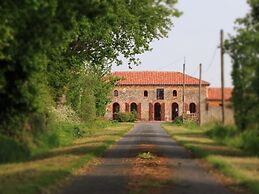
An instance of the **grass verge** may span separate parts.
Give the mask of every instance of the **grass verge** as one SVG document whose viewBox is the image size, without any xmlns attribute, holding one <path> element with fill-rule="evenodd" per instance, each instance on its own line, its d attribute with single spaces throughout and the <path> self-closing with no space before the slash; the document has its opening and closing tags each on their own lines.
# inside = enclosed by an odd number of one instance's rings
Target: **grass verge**
<svg viewBox="0 0 259 194">
<path fill-rule="evenodd" d="M 237 184 L 246 188 L 254 194 L 259 194 L 259 158 L 256 156 L 250 155 L 243 151 L 237 148 L 229 147 L 211 139 L 206 135 L 206 130 L 197 128 L 188 129 L 188 128 L 181 126 L 177 126 L 170 123 L 166 123 L 162 126 L 168 133 L 171 136 L 178 142 L 185 147 L 191 151 L 196 157 L 204 159 L 225 175 L 232 178 Z"/>
<path fill-rule="evenodd" d="M 5 164 L 0 165 L 0 193 L 9 194 L 25 194 L 48 193 L 56 193 L 56 186 L 67 177 L 72 177 L 81 168 L 89 163 L 89 161 L 93 161 L 97 157 L 101 155 L 107 148 L 132 128 L 133 124 L 127 123 L 117 123 L 109 127 L 96 129 L 96 128 L 87 129 L 87 133 L 80 138 L 76 139 L 71 145 L 50 150 L 50 151 L 35 155 L 31 160 L 19 163 Z"/>
</svg>

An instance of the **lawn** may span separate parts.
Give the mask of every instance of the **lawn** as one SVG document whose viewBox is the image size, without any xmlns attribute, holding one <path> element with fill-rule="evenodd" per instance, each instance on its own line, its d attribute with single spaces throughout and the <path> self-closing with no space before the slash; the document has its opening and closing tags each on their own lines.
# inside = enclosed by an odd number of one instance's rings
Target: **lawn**
<svg viewBox="0 0 259 194">
<path fill-rule="evenodd" d="M 252 155 L 250 155 L 239 149 L 226 146 L 216 142 L 209 138 L 206 134 L 206 130 L 197 128 L 191 129 L 181 126 L 174 125 L 170 123 L 163 124 L 163 126 L 170 136 L 174 138 L 177 142 L 181 144 L 192 152 L 196 157 L 204 159 L 211 164 L 217 169 L 227 176 L 231 178 L 234 182 L 243 187 L 247 188 L 251 193 L 258 194 L 259 192 L 259 157 Z"/>
<path fill-rule="evenodd" d="M 104 129 L 88 129 L 86 134 L 74 141 L 72 145 L 64 147 L 57 148 L 43 154 L 37 155 L 29 161 L 17 163 L 5 164 L 0 164 L 0 194 L 21 194 L 56 193 L 59 185 L 65 183 L 67 179 L 71 178 L 72 179 L 82 168 L 87 167 L 88 164 L 96 162 L 97 157 L 102 155 L 107 148 L 133 127 L 133 124 L 127 123 L 119 123 Z"/>
</svg>

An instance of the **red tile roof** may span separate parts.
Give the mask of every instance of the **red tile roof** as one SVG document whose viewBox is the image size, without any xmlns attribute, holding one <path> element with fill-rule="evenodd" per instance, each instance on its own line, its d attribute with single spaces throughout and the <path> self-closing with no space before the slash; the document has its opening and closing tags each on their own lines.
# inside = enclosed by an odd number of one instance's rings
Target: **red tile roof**
<svg viewBox="0 0 259 194">
<path fill-rule="evenodd" d="M 208 100 L 221 100 L 221 88 L 208 88 Z M 232 96 L 232 93 L 233 89 L 231 88 L 227 88 L 223 89 L 225 90 L 225 100 L 230 100 Z"/>
<path fill-rule="evenodd" d="M 183 74 L 179 72 L 166 72 L 152 71 L 132 72 L 128 72 L 124 71 L 126 72 L 113 72 L 113 76 L 121 77 L 122 79 L 123 80 L 119 81 L 118 85 L 182 85 L 183 83 Z M 199 83 L 199 79 L 192 77 L 188 75 L 185 75 L 185 84 L 188 85 L 198 85 Z M 202 85 L 204 85 L 208 86 L 209 84 L 208 82 L 204 81 L 202 81 Z"/>
</svg>

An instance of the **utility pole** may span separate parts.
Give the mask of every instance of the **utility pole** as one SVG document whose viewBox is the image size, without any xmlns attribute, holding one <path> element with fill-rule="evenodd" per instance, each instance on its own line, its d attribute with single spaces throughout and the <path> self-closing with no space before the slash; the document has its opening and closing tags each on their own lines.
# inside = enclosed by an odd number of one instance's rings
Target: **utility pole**
<svg viewBox="0 0 259 194">
<path fill-rule="evenodd" d="M 185 61 L 186 63 L 185 58 L 184 56 L 183 72 L 183 94 L 182 98 L 183 104 L 183 112 L 182 110 L 183 114 L 182 112 L 183 118 L 184 121 L 185 106 Z"/>
<path fill-rule="evenodd" d="M 200 64 L 199 67 L 199 125 L 201 125 L 201 87 L 202 73 L 202 64 Z"/>
<path fill-rule="evenodd" d="M 224 125 L 225 121 L 225 99 L 224 95 L 225 97 L 224 90 L 224 32 L 222 29 L 220 32 L 220 40 L 221 56 L 221 92 L 222 96 L 221 96 L 222 112 L 222 122 Z"/>
</svg>

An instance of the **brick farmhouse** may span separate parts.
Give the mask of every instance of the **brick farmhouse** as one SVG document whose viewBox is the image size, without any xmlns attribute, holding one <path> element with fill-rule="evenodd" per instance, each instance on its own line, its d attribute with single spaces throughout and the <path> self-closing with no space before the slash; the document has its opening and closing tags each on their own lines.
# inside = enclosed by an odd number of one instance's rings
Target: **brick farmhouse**
<svg viewBox="0 0 259 194">
<path fill-rule="evenodd" d="M 221 96 L 221 91 L 217 88 L 209 88 L 209 83 L 205 81 L 201 80 L 201 104 L 199 104 L 199 79 L 185 74 L 185 81 L 184 104 L 183 101 L 183 74 L 179 72 L 160 72 L 144 71 L 142 72 L 114 72 L 113 75 L 120 78 L 120 80 L 112 92 L 112 101 L 107 108 L 106 118 L 113 119 L 117 112 L 123 112 L 136 111 L 138 120 L 151 121 L 172 121 L 177 117 L 183 115 L 185 119 L 190 119 L 198 122 L 200 117 L 202 123 L 204 123 L 220 119 L 220 101 L 219 96 Z M 228 93 L 226 100 L 230 101 L 231 92 Z M 213 111 L 213 114 L 210 114 L 210 110 L 214 110 L 216 106 L 217 111 Z"/>
</svg>

